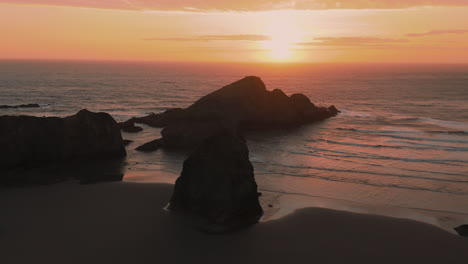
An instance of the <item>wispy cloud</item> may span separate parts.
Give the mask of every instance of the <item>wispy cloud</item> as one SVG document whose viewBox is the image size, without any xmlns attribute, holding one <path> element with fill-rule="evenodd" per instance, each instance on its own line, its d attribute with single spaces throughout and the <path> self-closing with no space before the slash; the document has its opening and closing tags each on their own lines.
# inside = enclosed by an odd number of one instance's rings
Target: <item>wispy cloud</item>
<svg viewBox="0 0 468 264">
<path fill-rule="evenodd" d="M 399 0 L 321 0 L 221 0 L 198 0 L 194 1 L 186 0 L 105 0 L 98 1 L 96 0 L 0 0 L 0 3 L 17 4 L 54 5 L 112 9 L 135 10 L 189 11 L 191 12 L 224 11 L 228 10 L 241 11 L 254 11 L 267 10 L 290 9 L 304 10 L 325 9 L 385 9 L 406 8 L 420 6 L 468 6 L 468 0 L 407 0 L 403 1 Z"/>
<path fill-rule="evenodd" d="M 391 44 L 404 43 L 408 42 L 408 40 L 404 39 L 376 38 L 378 37 L 323 37 L 319 38 L 315 38 L 314 41 L 308 42 L 297 43 L 297 45 L 306 46 L 350 46 L 348 47 L 357 46 L 378 46 Z"/>
<path fill-rule="evenodd" d="M 461 29 L 463 30 L 434 30 L 422 33 L 416 33 L 406 34 L 407 37 L 418 37 L 431 36 L 437 35 L 456 34 L 468 34 L 468 28 L 467 30 Z"/>
<path fill-rule="evenodd" d="M 190 37 L 183 37 L 177 38 L 179 37 L 171 38 L 146 38 L 142 40 L 149 41 L 262 41 L 271 40 L 271 37 L 266 35 L 245 34 L 242 34 L 238 35 L 206 35 Z"/>
</svg>

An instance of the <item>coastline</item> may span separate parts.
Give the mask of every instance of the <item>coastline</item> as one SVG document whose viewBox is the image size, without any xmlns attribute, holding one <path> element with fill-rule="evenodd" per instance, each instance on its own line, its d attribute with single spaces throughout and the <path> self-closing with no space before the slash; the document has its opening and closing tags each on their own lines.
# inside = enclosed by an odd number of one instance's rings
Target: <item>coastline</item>
<svg viewBox="0 0 468 264">
<path fill-rule="evenodd" d="M 318 193 L 315 195 L 298 192 L 289 192 L 298 186 L 297 185 L 287 186 L 291 179 L 282 180 L 271 185 L 271 176 L 267 185 L 265 179 L 256 178 L 259 185 L 259 192 L 263 192 L 259 201 L 266 212 L 260 221 L 263 222 L 273 220 L 277 220 L 292 214 L 299 210 L 309 208 L 320 208 L 360 214 L 376 215 L 386 217 L 393 217 L 415 221 L 431 225 L 435 227 L 456 235 L 455 227 L 468 223 L 468 214 L 456 212 L 434 210 L 422 208 L 418 208 L 400 207 L 377 203 L 369 203 L 323 196 Z M 161 166 L 158 170 L 146 171 L 141 171 L 127 170 L 122 182 L 133 184 L 164 184 L 172 186 L 179 175 L 174 172 L 176 168 L 168 169 Z M 278 191 L 283 188 L 286 191 Z"/>
<path fill-rule="evenodd" d="M 90 185 L 80 185 L 71 181 L 53 185 L 6 189 L 0 191 L 0 206 L 2 210 L 0 221 L 0 245 L 5 263 L 30 263 L 34 261 L 53 263 L 140 263 L 196 261 L 237 263 L 242 262 L 253 263 L 264 262 L 279 263 L 312 260 L 321 263 L 339 263 L 357 261 L 361 263 L 465 263 L 468 256 L 468 240 L 431 225 L 410 220 L 367 214 L 360 214 L 321 208 L 292 209 L 284 205 L 302 206 L 290 196 L 286 195 L 279 196 L 265 192 L 262 199 L 267 219 L 250 228 L 222 236 L 204 234 L 192 228 L 190 224 L 164 210 L 172 192 L 173 185 L 166 184 L 121 182 Z M 316 206 L 324 205 L 322 199 L 316 199 Z"/>
</svg>

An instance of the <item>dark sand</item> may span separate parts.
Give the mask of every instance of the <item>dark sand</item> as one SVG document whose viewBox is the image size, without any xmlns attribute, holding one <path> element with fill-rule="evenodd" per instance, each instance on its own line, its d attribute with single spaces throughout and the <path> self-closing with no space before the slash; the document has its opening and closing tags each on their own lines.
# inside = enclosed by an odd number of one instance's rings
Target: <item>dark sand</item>
<svg viewBox="0 0 468 264">
<path fill-rule="evenodd" d="M 67 183 L 48 186 L 0 190 L 0 264 L 23 263 L 127 263 L 344 263 L 464 263 L 468 263 L 468 239 L 456 236 L 434 226 L 409 220 L 320 209 L 304 209 L 283 218 L 260 223 L 248 229 L 225 235 L 206 235 L 196 230 L 186 221 L 163 210 L 172 192 L 172 185 L 124 183 L 120 182 L 82 186 L 75 183 Z"/>
</svg>

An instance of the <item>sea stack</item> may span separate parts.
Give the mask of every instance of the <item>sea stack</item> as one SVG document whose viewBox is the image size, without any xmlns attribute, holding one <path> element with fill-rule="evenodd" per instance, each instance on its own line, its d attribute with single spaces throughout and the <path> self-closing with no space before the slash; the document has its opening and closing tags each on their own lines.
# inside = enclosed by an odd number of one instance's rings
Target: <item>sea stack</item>
<svg viewBox="0 0 468 264">
<path fill-rule="evenodd" d="M 295 94 L 288 96 L 282 91 L 278 89 L 269 92 L 260 77 L 249 76 L 215 91 L 201 98 L 186 109 L 172 109 L 160 114 L 154 114 L 140 118 L 132 118 L 129 122 L 143 123 L 155 127 L 162 127 L 162 143 L 164 148 L 192 148 L 198 145 L 207 138 L 217 133 L 222 129 L 229 129 L 236 131 L 279 129 L 294 127 L 323 120 L 337 115 L 339 111 L 334 106 L 326 107 L 319 107 L 315 105 L 304 94 Z"/>
<path fill-rule="evenodd" d="M 222 233 L 257 223 L 264 212 L 259 202 L 253 167 L 249 160 L 249 151 L 245 141 L 242 137 L 227 131 L 223 131 L 205 140 L 184 162 L 182 172 L 176 183 L 169 207 L 169 210 L 185 212 L 201 220 L 201 230 L 212 233 Z"/>
</svg>

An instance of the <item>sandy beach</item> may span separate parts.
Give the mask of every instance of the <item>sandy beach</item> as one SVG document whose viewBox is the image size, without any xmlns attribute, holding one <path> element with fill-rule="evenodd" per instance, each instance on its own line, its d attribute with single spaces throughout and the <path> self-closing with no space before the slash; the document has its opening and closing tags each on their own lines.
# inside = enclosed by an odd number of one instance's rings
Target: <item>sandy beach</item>
<svg viewBox="0 0 468 264">
<path fill-rule="evenodd" d="M 79 185 L 72 181 L 61 184 L 14 189 L 5 189 L 0 192 L 0 206 L 2 213 L 0 220 L 0 245 L 3 263 L 181 263 L 189 261 L 195 263 L 300 263 L 305 262 L 328 263 L 466 263 L 468 256 L 468 240 L 431 225 L 410 220 L 373 215 L 352 213 L 320 208 L 305 208 L 280 218 L 274 217 L 279 205 L 265 195 L 263 202 L 268 220 L 241 231 L 224 235 L 207 235 L 193 228 L 189 222 L 164 210 L 172 192 L 173 185 L 123 182 L 91 185 Z"/>
</svg>

